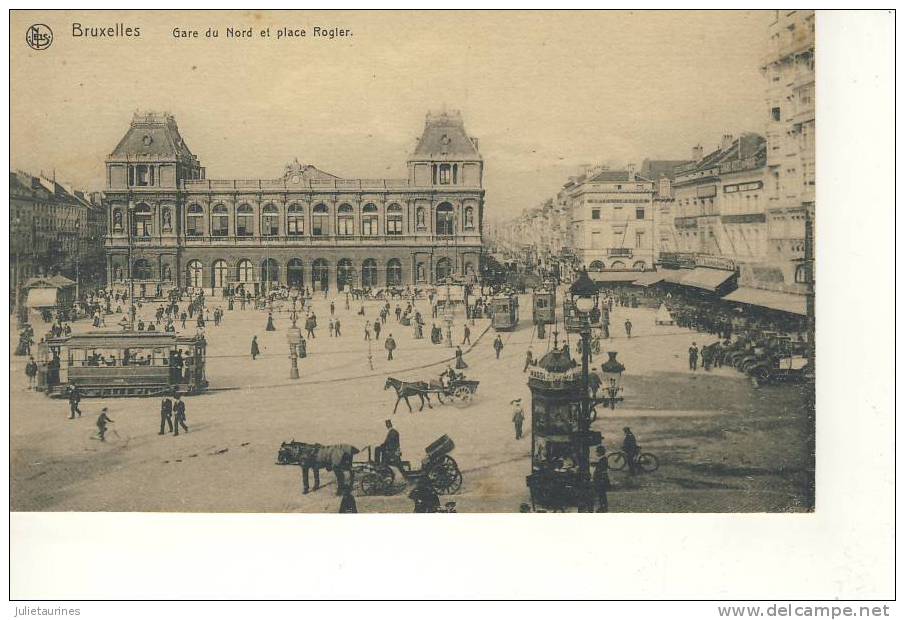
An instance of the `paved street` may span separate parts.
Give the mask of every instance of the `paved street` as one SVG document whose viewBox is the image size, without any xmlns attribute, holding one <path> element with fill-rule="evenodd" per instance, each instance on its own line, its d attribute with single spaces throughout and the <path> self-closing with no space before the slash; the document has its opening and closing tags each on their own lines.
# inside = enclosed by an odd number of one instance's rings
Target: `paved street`
<svg viewBox="0 0 905 620">
<path fill-rule="evenodd" d="M 385 419 L 391 418 L 401 435 L 404 459 L 419 463 L 426 445 L 445 433 L 453 437 L 465 482 L 455 498 L 459 512 L 514 512 L 528 499 L 525 477 L 530 471 L 530 437 L 514 440 L 509 403 L 516 396 L 531 402 L 523 363 L 529 345 L 539 358 L 547 344 L 535 341 L 530 323 L 530 298 L 523 295 L 520 329 L 502 335 L 506 346 L 497 361 L 491 346 L 495 331 L 482 319 L 472 329 L 472 348 L 464 347 L 468 378 L 481 381 L 475 400 L 466 408 L 434 403 L 432 409 L 410 414 L 403 401 L 393 417 L 394 392 L 383 388 L 387 375 L 407 380 L 436 378 L 453 356 L 454 349 L 417 339 L 391 315 L 373 351 L 374 370 L 370 370 L 362 318 L 336 299 L 343 337 L 328 337 L 329 300 L 316 299 L 317 338 L 308 342 L 309 357 L 300 361 L 301 380 L 290 381 L 285 312 L 275 312 L 277 332 L 265 332 L 266 311 L 228 311 L 223 326 L 207 328 L 209 394 L 186 398 L 189 434 L 159 436 L 159 399 L 83 399 L 81 420 L 68 421 L 68 403 L 25 391 L 24 358 L 15 357 L 11 366 L 12 510 L 20 511 L 336 512 L 334 475 L 322 470 L 323 490 L 302 496 L 299 467 L 275 465 L 280 441 L 347 443 L 363 448 L 383 441 Z M 741 374 L 729 368 L 691 373 L 686 369 L 689 343 L 708 344 L 712 338 L 675 327 L 654 326 L 653 310 L 615 308 L 613 336 L 604 348 L 617 351 L 625 367 L 625 402 L 594 423 L 611 449 L 620 445 L 623 425 L 631 426 L 644 450 L 657 454 L 662 465 L 657 472 L 632 478 L 621 472 L 612 473 L 611 512 L 669 512 L 799 511 L 805 504 L 807 415 L 803 385 L 776 385 L 755 390 Z M 357 497 L 359 512 L 409 512 L 412 506 L 406 492 L 390 497 Z M 115 431 L 106 445 L 92 438 L 100 407 L 108 406 Z M 385 334 L 392 333 L 399 345 L 395 360 L 388 362 L 382 345 Z M 253 362 L 249 354 L 251 335 L 257 335 L 263 355 Z M 417 302 L 426 322 L 426 336 L 431 324 L 427 300 Z M 626 317 L 634 324 L 633 337 L 627 340 L 621 327 Z M 373 322 L 380 303 L 365 302 L 367 317 Z M 462 318 L 454 326 L 456 342 L 461 341 Z M 84 320 L 74 330 L 92 329 Z"/>
</svg>

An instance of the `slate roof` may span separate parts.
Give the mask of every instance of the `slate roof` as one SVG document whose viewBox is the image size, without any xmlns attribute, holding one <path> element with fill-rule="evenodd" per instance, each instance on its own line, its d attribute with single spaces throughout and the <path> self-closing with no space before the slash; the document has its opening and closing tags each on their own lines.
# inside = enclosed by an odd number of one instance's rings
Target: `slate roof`
<svg viewBox="0 0 905 620">
<path fill-rule="evenodd" d="M 424 131 L 415 149 L 411 159 L 445 159 L 456 160 L 461 159 L 480 160 L 481 156 L 476 144 L 466 133 L 461 113 L 457 111 L 450 112 L 428 113 L 426 117 Z"/>
<path fill-rule="evenodd" d="M 675 173 L 674 169 L 678 166 L 693 163 L 689 160 L 657 160 L 645 159 L 642 164 L 640 174 L 645 177 L 652 180 L 658 180 L 664 177 L 671 179 L 675 179 Z"/>
<path fill-rule="evenodd" d="M 174 117 L 167 113 L 159 113 L 151 112 L 141 113 L 135 112 L 129 129 L 108 158 L 114 160 L 141 157 L 175 160 L 190 162 L 195 159 L 180 134 Z"/>
</svg>

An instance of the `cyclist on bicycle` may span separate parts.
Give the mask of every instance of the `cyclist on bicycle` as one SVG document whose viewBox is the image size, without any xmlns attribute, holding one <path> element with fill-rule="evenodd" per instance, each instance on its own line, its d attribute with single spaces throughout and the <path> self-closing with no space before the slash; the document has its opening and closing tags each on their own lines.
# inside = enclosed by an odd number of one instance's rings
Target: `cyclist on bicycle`
<svg viewBox="0 0 905 620">
<path fill-rule="evenodd" d="M 637 458 L 640 451 L 636 438 L 629 427 L 623 427 L 624 437 L 622 447 L 623 452 L 626 454 L 626 459 L 629 467 L 629 471 L 633 476 L 636 472 L 637 464 Z"/>
</svg>

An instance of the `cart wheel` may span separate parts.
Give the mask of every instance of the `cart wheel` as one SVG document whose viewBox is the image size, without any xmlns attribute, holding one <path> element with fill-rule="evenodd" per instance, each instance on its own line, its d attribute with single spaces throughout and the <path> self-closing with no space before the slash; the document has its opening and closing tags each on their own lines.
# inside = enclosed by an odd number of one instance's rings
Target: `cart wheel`
<svg viewBox="0 0 905 620">
<path fill-rule="evenodd" d="M 652 472 L 657 470 L 659 466 L 659 461 L 655 455 L 648 453 L 641 453 L 638 458 L 638 465 L 643 472 Z"/>
<path fill-rule="evenodd" d="M 457 493 L 461 487 L 462 481 L 462 475 L 455 460 L 451 457 L 447 455 L 440 461 L 431 467 L 427 474 L 429 480 L 434 490 L 441 495 L 449 495 Z"/>
<path fill-rule="evenodd" d="M 457 387 L 453 393 L 457 405 L 466 406 L 469 404 L 473 397 L 473 393 L 467 386 L 461 386 Z"/>
<path fill-rule="evenodd" d="M 385 487 L 383 478 L 377 474 L 373 473 L 368 473 L 361 477 L 359 483 L 359 487 L 363 495 L 369 496 L 382 494 Z"/>
<path fill-rule="evenodd" d="M 617 471 L 623 470 L 626 466 L 627 461 L 625 453 L 621 451 L 613 452 L 607 455 L 607 462 L 609 469 Z"/>
</svg>

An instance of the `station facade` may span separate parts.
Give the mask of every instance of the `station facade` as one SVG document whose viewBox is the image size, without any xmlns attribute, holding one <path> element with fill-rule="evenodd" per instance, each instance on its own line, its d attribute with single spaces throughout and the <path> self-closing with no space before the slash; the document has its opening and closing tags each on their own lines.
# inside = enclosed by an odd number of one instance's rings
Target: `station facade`
<svg viewBox="0 0 905 620">
<path fill-rule="evenodd" d="M 107 237 L 105 242 L 108 281 L 115 286 L 134 283 L 137 296 L 151 296 L 174 287 L 201 289 L 213 294 L 242 285 L 245 290 L 262 291 L 281 285 L 336 291 L 351 288 L 401 286 L 436 283 L 450 276 L 479 276 L 484 205 L 483 164 L 477 140 L 467 135 L 459 112 L 428 113 L 421 138 L 407 162 L 407 179 L 344 179 L 296 161 L 288 165 L 279 179 L 208 180 L 205 168 L 184 142 L 174 118 L 170 114 L 141 113 L 134 116 L 129 130 L 107 159 Z"/>
</svg>

